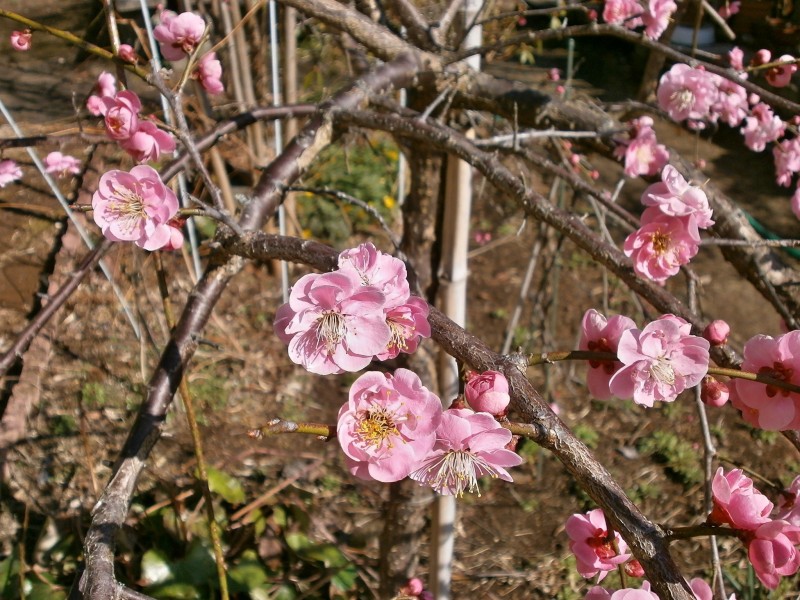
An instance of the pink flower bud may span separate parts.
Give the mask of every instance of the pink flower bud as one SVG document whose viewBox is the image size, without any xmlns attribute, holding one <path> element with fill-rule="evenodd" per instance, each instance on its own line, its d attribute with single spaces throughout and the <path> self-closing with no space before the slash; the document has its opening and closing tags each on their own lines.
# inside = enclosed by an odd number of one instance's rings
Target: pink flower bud
<svg viewBox="0 0 800 600">
<path fill-rule="evenodd" d="M 723 406 L 729 400 L 729 390 L 727 385 L 712 376 L 706 376 L 703 380 L 701 388 L 701 399 L 707 406 L 719 407 Z"/>
<path fill-rule="evenodd" d="M 598 14 L 596 10 L 592 9 L 591 9 L 587 12 L 587 16 L 590 21 L 597 21 L 598 18 Z"/>
<path fill-rule="evenodd" d="M 504 414 L 510 401 L 508 382 L 503 374 L 495 371 L 486 371 L 472 378 L 466 383 L 465 392 L 467 402 L 476 412 L 485 412 L 495 415 Z"/>
<path fill-rule="evenodd" d="M 719 346 L 727 343 L 730 327 L 724 320 L 713 320 L 704 330 L 702 336 L 704 338 L 710 342 L 712 346 Z"/>
<path fill-rule="evenodd" d="M 560 80 L 560 70 L 557 68 L 552 68 L 547 71 L 547 76 L 549 80 L 554 82 Z"/>
<path fill-rule="evenodd" d="M 644 576 L 644 570 L 642 566 L 638 560 L 632 559 L 624 564 L 624 571 L 628 576 L 633 577 L 640 578 Z"/>
<path fill-rule="evenodd" d="M 22 31 L 13 31 L 10 37 L 11 44 L 14 49 L 18 51 L 28 51 L 31 47 L 32 32 L 29 28 Z"/>
<path fill-rule="evenodd" d="M 424 585 L 422 581 L 418 578 L 411 578 L 404 587 L 402 591 L 408 595 L 413 596 L 419 596 L 424 590 Z"/>
<path fill-rule="evenodd" d="M 138 58 L 136 53 L 132 46 L 125 44 L 120 44 L 118 54 L 120 58 L 124 61 L 132 64 L 136 64 L 138 62 Z"/>
<path fill-rule="evenodd" d="M 771 58 L 771 52 L 766 49 L 759 49 L 755 54 L 752 60 L 751 59 L 751 64 L 754 66 L 762 65 L 770 62 Z"/>
</svg>

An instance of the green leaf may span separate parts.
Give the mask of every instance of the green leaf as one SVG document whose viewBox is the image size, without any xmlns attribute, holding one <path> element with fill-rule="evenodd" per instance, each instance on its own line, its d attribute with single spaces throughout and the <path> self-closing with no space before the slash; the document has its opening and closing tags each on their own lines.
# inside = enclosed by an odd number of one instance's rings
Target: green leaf
<svg viewBox="0 0 800 600">
<path fill-rule="evenodd" d="M 160 600 L 199 600 L 201 596 L 198 590 L 192 585 L 185 583 L 170 583 L 156 588 L 148 588 L 147 593 Z"/>
<path fill-rule="evenodd" d="M 208 467 L 207 471 L 209 488 L 212 492 L 220 495 L 224 500 L 233 505 L 238 505 L 244 503 L 246 496 L 243 486 L 238 479 L 230 475 L 212 467 Z"/>
<path fill-rule="evenodd" d="M 66 592 L 40 581 L 32 582 L 31 589 L 26 593 L 25 598 L 28 600 L 64 600 L 66 597 Z"/>
<path fill-rule="evenodd" d="M 358 571 L 354 565 L 349 565 L 335 574 L 331 580 L 333 586 L 343 591 L 348 591 L 354 589 L 358 576 Z"/>
</svg>

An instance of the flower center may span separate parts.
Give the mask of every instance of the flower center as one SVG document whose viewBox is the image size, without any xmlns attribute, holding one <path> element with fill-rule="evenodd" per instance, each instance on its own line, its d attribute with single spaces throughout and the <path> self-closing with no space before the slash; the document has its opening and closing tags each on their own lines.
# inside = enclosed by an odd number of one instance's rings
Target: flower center
<svg viewBox="0 0 800 600">
<path fill-rule="evenodd" d="M 586 543 L 593 548 L 598 558 L 605 559 L 613 558 L 618 554 L 614 546 L 614 536 L 609 536 L 607 531 L 597 527 L 592 537 L 587 538 Z"/>
<path fill-rule="evenodd" d="M 345 336 L 347 329 L 345 319 L 342 314 L 332 310 L 324 312 L 318 320 L 317 329 L 317 338 L 325 343 L 328 352 L 332 353 L 335 346 L 340 343 Z"/>
<path fill-rule="evenodd" d="M 419 470 L 426 473 L 424 480 L 438 493 L 447 490 L 457 497 L 462 497 L 465 491 L 476 493 L 481 497 L 478 481 L 479 477 L 488 475 L 494 478 L 498 477 L 498 471 L 484 459 L 466 450 L 451 450 L 433 459 Z"/>
<path fill-rule="evenodd" d="M 693 92 L 689 89 L 683 88 L 672 93 L 670 97 L 671 103 L 681 111 L 689 109 L 695 102 L 695 97 Z"/>
<path fill-rule="evenodd" d="M 651 241 L 652 245 L 655 252 L 660 255 L 665 253 L 670 249 L 671 235 L 660 230 L 652 234 Z"/>
<path fill-rule="evenodd" d="M 363 412 L 360 416 L 357 428 L 358 435 L 365 444 L 379 449 L 387 439 L 396 436 L 400 436 L 395 422 L 394 415 L 385 408 L 380 406 L 374 406 L 369 410 Z M 391 447 L 391 441 L 388 446 Z"/>
<path fill-rule="evenodd" d="M 661 383 L 665 383 L 669 385 L 674 385 L 675 381 L 675 372 L 670 363 L 669 359 L 663 356 L 658 358 L 655 362 L 650 365 L 650 375 Z"/>
<path fill-rule="evenodd" d="M 793 375 L 793 370 L 782 363 L 778 362 L 774 362 L 772 367 L 763 367 L 758 370 L 759 374 L 763 374 L 779 380 L 790 382 Z M 783 388 L 779 388 L 778 386 L 768 384 L 766 387 L 766 395 L 771 398 L 779 394 L 787 398 L 791 392 Z"/>
<path fill-rule="evenodd" d="M 120 229 L 129 232 L 133 231 L 138 225 L 141 220 L 148 218 L 145 208 L 144 200 L 136 191 L 125 187 L 114 186 L 114 200 L 109 202 L 106 209 L 110 220 L 115 220 L 120 222 Z"/>
</svg>

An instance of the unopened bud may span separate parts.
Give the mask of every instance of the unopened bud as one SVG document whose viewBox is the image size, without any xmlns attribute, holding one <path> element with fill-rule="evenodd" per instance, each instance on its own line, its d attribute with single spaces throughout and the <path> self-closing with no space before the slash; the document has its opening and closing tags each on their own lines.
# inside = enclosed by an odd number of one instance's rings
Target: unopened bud
<svg viewBox="0 0 800 600">
<path fill-rule="evenodd" d="M 715 407 L 720 407 L 727 403 L 729 396 L 729 389 L 727 385 L 712 376 L 705 376 L 702 382 L 701 389 L 701 400 L 707 405 Z"/>
<path fill-rule="evenodd" d="M 726 344 L 730 333 L 730 326 L 723 320 L 714 320 L 705 328 L 702 334 L 702 337 L 709 341 L 712 346 L 718 346 Z"/>
<path fill-rule="evenodd" d="M 642 566 L 638 560 L 632 559 L 624 564 L 624 571 L 628 576 L 633 577 L 640 578 L 644 576 L 644 570 Z"/>
</svg>

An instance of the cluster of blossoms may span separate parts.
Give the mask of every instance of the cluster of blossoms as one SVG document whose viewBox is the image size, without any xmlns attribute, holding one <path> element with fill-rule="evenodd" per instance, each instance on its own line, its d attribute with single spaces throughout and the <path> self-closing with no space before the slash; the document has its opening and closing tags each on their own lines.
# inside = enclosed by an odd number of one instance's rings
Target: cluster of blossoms
<svg viewBox="0 0 800 600">
<path fill-rule="evenodd" d="M 192 12 L 185 12 L 178 14 L 168 10 L 163 10 L 160 14 L 160 23 L 154 30 L 154 37 L 159 43 L 160 50 L 164 58 L 172 62 L 180 61 L 193 53 L 201 42 L 205 32 L 206 24 L 202 17 Z M 221 80 L 222 68 L 215 52 L 209 52 L 200 58 L 191 76 L 198 80 L 203 88 L 210 94 L 220 94 L 225 90 Z"/>
<path fill-rule="evenodd" d="M 11 183 L 22 178 L 22 171 L 15 161 L 8 159 L 0 161 L 0 189 Z"/>
<path fill-rule="evenodd" d="M 173 153 L 177 145 L 171 134 L 160 129 L 152 121 L 141 118 L 139 113 L 142 107 L 141 101 L 136 93 L 130 90 L 116 91 L 116 82 L 113 75 L 102 72 L 95 87 L 96 94 L 91 95 L 87 101 L 87 109 L 96 116 L 103 116 L 108 137 L 119 143 L 120 147 L 140 163 L 158 160 L 162 153 Z"/>
<path fill-rule="evenodd" d="M 675 121 L 685 121 L 690 128 L 701 129 L 709 123 L 723 122 L 732 127 L 739 126 L 746 146 L 754 152 L 763 152 L 769 143 L 774 143 L 772 150 L 778 186 L 791 187 L 795 174 L 800 173 L 800 143 L 796 137 L 784 137 L 787 132 L 797 128 L 790 127 L 765 103 L 755 94 L 748 94 L 741 85 L 700 68 L 694 68 L 684 64 L 676 64 L 660 78 L 657 96 L 659 105 Z M 784 55 L 774 60 L 768 50 L 759 50 L 751 62 L 751 67 L 758 68 L 766 65 L 764 72 L 765 79 L 771 86 L 780 87 L 788 85 L 797 68 L 796 59 L 790 55 Z M 735 47 L 729 54 L 730 66 L 739 72 L 741 78 L 747 78 L 741 49 Z M 792 209 L 800 219 L 800 186 L 792 196 Z"/>
<path fill-rule="evenodd" d="M 640 200 L 647 207 L 641 217 L 641 227 L 627 237 L 624 243 L 624 253 L 632 259 L 635 272 L 643 277 L 662 284 L 670 277 L 678 273 L 681 266 L 688 263 L 698 252 L 700 243 L 699 230 L 713 226 L 712 213 L 706 194 L 700 187 L 690 185 L 674 167 L 666 165 L 661 172 L 661 182 L 653 184 L 646 188 Z"/>
<path fill-rule="evenodd" d="M 740 410 L 745 421 L 761 429 L 777 431 L 795 429 L 800 429 L 800 393 L 794 392 L 772 385 L 741 379 L 736 379 L 730 382 L 731 403 Z M 770 376 L 774 379 L 800 385 L 800 331 L 792 331 L 774 338 L 766 335 L 756 335 L 746 342 L 744 348 L 744 360 L 741 366 L 743 370 Z"/>
<path fill-rule="evenodd" d="M 775 520 L 770 517 L 774 504 L 753 486 L 753 482 L 737 468 L 727 473 L 720 467 L 712 480 L 713 508 L 707 523 L 715 525 L 728 525 L 736 530 L 738 536 L 747 547 L 748 557 L 759 580 L 769 589 L 777 588 L 781 577 L 794 575 L 800 568 L 800 552 L 797 547 L 800 542 L 800 527 L 797 523 L 797 515 L 793 505 L 797 498 L 796 490 L 792 495 L 790 510 L 781 510 Z M 795 522 L 783 519 L 789 515 Z M 798 477 L 792 486 L 798 487 Z"/>
<path fill-rule="evenodd" d="M 647 325 L 641 330 L 637 328 L 632 320 L 623 316 L 617 316 L 607 319 L 593 308 L 584 314 L 579 348 L 586 351 L 615 353 L 618 360 L 589 360 L 588 386 L 591 394 L 598 399 L 608 399 L 614 396 L 625 399 L 633 399 L 637 404 L 652 407 L 655 401 L 672 402 L 684 390 L 700 383 L 707 373 L 710 361 L 708 340 L 690 334 L 691 325 L 682 318 L 672 315 L 665 315 Z"/>
<path fill-rule="evenodd" d="M 113 241 L 132 241 L 138 246 L 146 250 L 173 250 L 181 247 L 183 239 L 180 223 L 175 220 L 179 208 L 177 199 L 173 191 L 162 182 L 158 174 L 151 166 L 139 165 L 132 168 L 130 172 L 115 170 L 108 171 L 100 179 L 97 190 L 92 196 L 93 218 L 105 237 Z"/>
<path fill-rule="evenodd" d="M 478 492 L 478 478 L 488 476 L 513 481 L 506 468 L 520 465 L 522 458 L 507 447 L 512 441 L 512 434 L 498 422 L 494 415 L 465 408 L 442 409 L 440 398 L 424 387 L 416 374 L 406 369 L 398 369 L 392 374 L 371 371 L 364 373 L 351 386 L 348 402 L 338 411 L 337 436 L 351 474 L 359 478 L 387 482 L 399 481 L 407 477 L 429 486 L 439 494 L 461 496 L 465 492 Z M 482 390 L 479 396 L 500 393 L 496 388 Z M 501 375 L 493 373 L 493 378 L 499 382 Z M 497 398 L 488 401 L 497 406 Z"/>
<path fill-rule="evenodd" d="M 632 30 L 644 26 L 644 36 L 654 40 L 660 38 L 668 26 L 670 18 L 678 8 L 674 0 L 645 0 L 643 4 L 636 0 L 605 0 L 602 18 L 607 24 L 620 25 Z"/>
<path fill-rule="evenodd" d="M 331 374 L 360 371 L 374 359 L 385 360 L 416 350 L 421 337 L 429 337 L 428 306 L 423 300 L 410 294 L 405 265 L 402 261 L 378 250 L 370 242 L 340 253 L 337 271 L 321 274 L 309 274 L 300 278 L 291 290 L 289 301 L 277 310 L 274 327 L 278 337 L 288 345 L 290 359 L 315 374 Z"/>
</svg>

